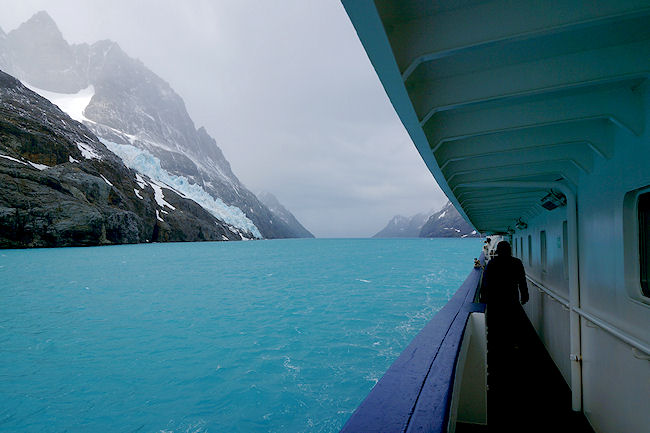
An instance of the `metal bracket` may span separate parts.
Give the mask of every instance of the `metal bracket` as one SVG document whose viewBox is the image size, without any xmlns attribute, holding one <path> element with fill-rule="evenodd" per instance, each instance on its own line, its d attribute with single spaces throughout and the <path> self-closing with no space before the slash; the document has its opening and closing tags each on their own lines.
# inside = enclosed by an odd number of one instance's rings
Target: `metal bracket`
<svg viewBox="0 0 650 433">
<path fill-rule="evenodd" d="M 632 348 L 633 356 L 638 359 L 643 360 L 650 361 L 650 355 L 647 354 L 636 348 Z"/>
<path fill-rule="evenodd" d="M 577 362 L 581 362 L 581 357 L 579 355 L 575 354 L 570 354 L 569 357 L 571 361 Z"/>
</svg>

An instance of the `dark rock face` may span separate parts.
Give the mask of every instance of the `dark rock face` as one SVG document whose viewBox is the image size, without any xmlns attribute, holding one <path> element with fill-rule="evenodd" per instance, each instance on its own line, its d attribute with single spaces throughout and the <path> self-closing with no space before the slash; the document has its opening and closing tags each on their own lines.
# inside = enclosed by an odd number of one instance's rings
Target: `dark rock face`
<svg viewBox="0 0 650 433">
<path fill-rule="evenodd" d="M 79 246 L 161 241 L 236 240 L 253 237 L 250 233 L 243 233 L 217 219 L 194 202 L 182 197 L 168 188 L 161 188 L 166 204 L 161 205 L 149 180 L 128 169 L 117 156 L 110 152 L 87 127 L 73 120 L 51 103 L 23 86 L 18 80 L 0 71 L 0 195 L 0 248 Z"/>
<path fill-rule="evenodd" d="M 260 192 L 257 196 L 262 203 L 270 210 L 277 219 L 285 223 L 287 227 L 291 230 L 290 237 L 299 238 L 314 238 L 314 235 L 305 228 L 295 217 L 291 212 L 286 209 L 272 193 L 268 192 Z"/>
<path fill-rule="evenodd" d="M 161 167 L 170 174 L 184 177 L 192 184 L 198 185 L 215 199 L 221 199 L 226 205 L 238 207 L 258 228 L 263 237 L 270 238 L 292 237 L 299 232 L 272 212 L 238 180 L 216 142 L 203 127 L 197 129 L 186 110 L 183 100 L 167 83 L 147 68 L 138 60 L 130 58 L 115 42 L 106 40 L 91 44 L 68 45 L 53 21 L 45 12 L 40 12 L 4 38 L 0 37 L 0 68 L 38 88 L 61 93 L 75 93 L 93 84 L 95 92 L 83 115 L 91 121 L 85 123 L 100 139 L 119 144 L 131 145 L 148 152 L 160 160 Z"/>
<path fill-rule="evenodd" d="M 448 203 L 439 211 L 430 216 L 420 231 L 419 237 L 425 237 L 429 238 L 438 237 L 481 237 L 481 235 L 468 223 L 464 219 L 450 202 L 446 202 Z"/>
<path fill-rule="evenodd" d="M 410 217 L 406 217 L 399 215 L 397 215 L 391 219 L 387 225 L 379 232 L 372 237 L 376 238 L 410 237 L 411 238 L 418 237 L 422 227 L 428 218 L 428 215 L 424 213 L 420 213 Z"/>
</svg>

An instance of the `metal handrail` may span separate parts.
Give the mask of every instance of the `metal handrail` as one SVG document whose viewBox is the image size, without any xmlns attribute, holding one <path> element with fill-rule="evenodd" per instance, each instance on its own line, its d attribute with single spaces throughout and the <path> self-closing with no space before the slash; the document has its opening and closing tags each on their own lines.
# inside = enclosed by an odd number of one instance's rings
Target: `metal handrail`
<svg viewBox="0 0 650 433">
<path fill-rule="evenodd" d="M 525 277 L 548 296 L 559 303 L 569 308 L 574 311 L 582 317 L 630 346 L 640 352 L 644 353 L 649 356 L 638 356 L 635 352 L 634 354 L 635 358 L 639 359 L 650 360 L 650 347 L 611 324 L 580 308 L 570 306 L 568 300 L 565 299 L 560 295 L 528 276 Z"/>
<path fill-rule="evenodd" d="M 545 287 L 543 285 L 527 275 L 526 274 L 526 279 L 528 280 L 553 299 L 564 306 L 570 308 L 569 300 L 565 298 L 558 294 L 554 291 Z"/>
</svg>

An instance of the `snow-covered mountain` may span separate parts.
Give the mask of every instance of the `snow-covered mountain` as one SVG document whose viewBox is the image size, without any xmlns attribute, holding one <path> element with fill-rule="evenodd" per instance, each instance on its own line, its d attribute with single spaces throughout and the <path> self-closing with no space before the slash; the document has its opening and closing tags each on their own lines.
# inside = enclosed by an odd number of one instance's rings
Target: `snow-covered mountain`
<svg viewBox="0 0 650 433">
<path fill-rule="evenodd" d="M 481 237 L 481 234 L 476 231 L 458 212 L 451 202 L 447 202 L 441 210 L 431 215 L 421 229 L 419 237 L 425 237 L 429 238 L 438 237 Z"/>
<path fill-rule="evenodd" d="M 25 87 L 15 78 L 0 71 L 0 248 L 79 246 L 166 241 L 235 240 L 255 237 L 252 233 L 223 222 L 181 193 L 156 180 L 127 168 L 120 158 L 107 149 L 88 128 L 72 119 L 49 101 Z"/>
<path fill-rule="evenodd" d="M 440 237 L 481 237 L 462 217 L 451 203 L 447 202 L 440 211 L 432 213 L 420 213 L 410 217 L 406 217 L 398 215 L 392 218 L 386 226 L 386 227 L 372 237 L 378 238 L 395 237 L 425 237 L 429 238 Z"/>
<path fill-rule="evenodd" d="M 406 217 L 399 215 L 394 216 L 383 229 L 373 236 L 375 238 L 412 237 L 419 237 L 420 232 L 422 227 L 427 220 L 430 213 L 419 213 L 410 217 Z"/>
<path fill-rule="evenodd" d="M 258 237 L 272 238 L 295 237 L 301 230 L 278 217 L 238 180 L 216 142 L 203 127 L 197 129 L 186 110 L 183 100 L 169 85 L 138 60 L 131 58 L 114 42 L 106 40 L 91 44 L 68 44 L 47 12 L 39 12 L 16 29 L 6 34 L 0 33 L 0 69 L 17 77 L 33 90 L 49 99 L 73 117 L 91 129 L 108 148 L 122 158 L 127 166 L 160 183 L 165 184 L 197 202 L 216 217 Z"/>
<path fill-rule="evenodd" d="M 258 199 L 279 219 L 286 223 L 288 227 L 292 228 L 294 237 L 301 238 L 314 238 L 313 234 L 306 229 L 301 224 L 291 212 L 285 208 L 273 194 L 266 191 L 264 191 L 257 194 Z"/>
</svg>

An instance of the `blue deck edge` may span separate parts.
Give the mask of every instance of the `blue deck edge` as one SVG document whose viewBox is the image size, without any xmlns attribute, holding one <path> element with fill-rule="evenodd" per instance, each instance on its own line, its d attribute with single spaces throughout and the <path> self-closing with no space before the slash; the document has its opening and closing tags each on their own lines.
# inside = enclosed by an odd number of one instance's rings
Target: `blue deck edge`
<svg viewBox="0 0 650 433">
<path fill-rule="evenodd" d="M 456 365 L 467 321 L 471 312 L 485 312 L 485 304 L 473 303 L 480 281 L 481 269 L 474 268 L 464 282 L 450 300 L 424 327 L 390 367 L 341 429 L 341 433 L 420 432 L 443 433 L 447 431 Z"/>
</svg>

